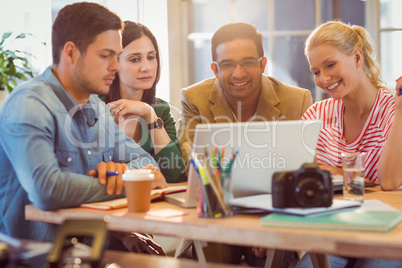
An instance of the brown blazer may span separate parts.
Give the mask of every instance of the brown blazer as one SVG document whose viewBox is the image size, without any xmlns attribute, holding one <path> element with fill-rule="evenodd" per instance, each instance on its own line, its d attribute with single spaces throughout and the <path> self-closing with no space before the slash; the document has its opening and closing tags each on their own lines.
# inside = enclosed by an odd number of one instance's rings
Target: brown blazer
<svg viewBox="0 0 402 268">
<path fill-rule="evenodd" d="M 188 157 L 186 152 L 183 147 L 183 143 L 187 141 L 191 146 L 193 141 L 195 126 L 200 123 L 212 123 L 235 122 L 231 108 L 226 100 L 218 81 L 215 77 L 204 80 L 181 90 L 181 95 L 182 111 L 178 130 L 180 145 L 182 146 L 183 156 L 187 164 Z M 257 107 L 256 116 L 254 121 L 275 121 L 279 119 L 284 120 L 299 120 L 303 114 L 312 104 L 312 97 L 310 91 L 305 89 L 284 84 L 276 79 L 268 76 L 262 75 L 262 86 Z"/>
</svg>

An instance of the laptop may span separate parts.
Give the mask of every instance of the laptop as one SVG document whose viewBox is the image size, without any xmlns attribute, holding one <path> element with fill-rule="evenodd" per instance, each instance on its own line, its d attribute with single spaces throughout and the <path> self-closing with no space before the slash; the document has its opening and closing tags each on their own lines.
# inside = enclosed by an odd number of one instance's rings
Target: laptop
<svg viewBox="0 0 402 268">
<path fill-rule="evenodd" d="M 198 154 L 203 154 L 206 146 L 210 150 L 217 148 L 221 149 L 225 148 L 226 155 L 230 155 L 233 150 L 237 150 L 238 153 L 234 162 L 232 172 L 232 185 L 233 197 L 249 196 L 253 195 L 271 193 L 271 188 L 272 174 L 277 171 L 287 171 L 299 169 L 302 164 L 307 162 L 310 163 L 314 161 L 315 151 L 319 134 L 322 124 L 320 120 L 312 121 L 306 121 L 296 120 L 290 121 L 252 122 L 230 123 L 200 124 L 196 125 L 193 147 L 193 151 Z M 171 194 L 165 196 L 166 201 L 185 207 L 196 207 L 197 184 L 198 175 L 192 165 L 190 166 L 188 178 L 187 192 Z"/>
<path fill-rule="evenodd" d="M 197 190 L 201 185 L 199 181 L 198 175 L 192 165 L 190 165 L 187 181 L 187 187 L 186 191 L 179 192 L 166 194 L 164 197 L 164 200 L 170 203 L 181 207 L 188 208 L 192 208 L 196 207 L 197 197 Z"/>
</svg>

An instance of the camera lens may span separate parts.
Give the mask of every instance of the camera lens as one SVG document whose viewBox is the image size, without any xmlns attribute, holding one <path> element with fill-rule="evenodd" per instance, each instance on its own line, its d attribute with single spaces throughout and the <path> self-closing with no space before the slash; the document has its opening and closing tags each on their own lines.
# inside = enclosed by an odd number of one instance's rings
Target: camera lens
<svg viewBox="0 0 402 268">
<path fill-rule="evenodd" d="M 295 188 L 296 195 L 296 199 L 302 207 L 315 207 L 319 206 L 321 200 L 323 195 L 326 191 L 324 186 L 323 183 L 315 178 L 303 178 L 305 179 L 301 179 Z"/>
</svg>

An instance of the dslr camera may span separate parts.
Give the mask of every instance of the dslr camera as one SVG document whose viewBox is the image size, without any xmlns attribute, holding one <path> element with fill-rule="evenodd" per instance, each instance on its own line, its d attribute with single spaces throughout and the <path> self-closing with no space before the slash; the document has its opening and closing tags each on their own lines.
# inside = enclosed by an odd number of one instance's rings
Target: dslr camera
<svg viewBox="0 0 402 268">
<path fill-rule="evenodd" d="M 272 200 L 274 208 L 290 208 L 327 207 L 331 206 L 333 198 L 332 179 L 329 171 L 321 170 L 318 165 L 313 163 L 304 163 L 300 169 L 294 171 L 276 172 L 273 174 L 272 181 Z"/>
</svg>

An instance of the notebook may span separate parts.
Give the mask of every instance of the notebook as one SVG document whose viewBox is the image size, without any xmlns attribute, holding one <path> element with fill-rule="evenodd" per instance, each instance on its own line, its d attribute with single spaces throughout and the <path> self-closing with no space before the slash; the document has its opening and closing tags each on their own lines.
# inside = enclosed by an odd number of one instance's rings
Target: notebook
<svg viewBox="0 0 402 268">
<path fill-rule="evenodd" d="M 226 155 L 230 155 L 233 149 L 239 151 L 233 166 L 232 173 L 232 189 L 234 197 L 237 197 L 271 193 L 271 184 L 272 174 L 277 171 L 283 171 L 296 170 L 304 163 L 314 161 L 315 151 L 319 133 L 322 125 L 321 121 L 307 121 L 295 120 L 293 121 L 285 121 L 228 123 L 200 124 L 196 126 L 193 145 L 193 149 L 195 153 L 204 153 L 205 146 L 211 150 L 216 147 L 221 149 L 225 147 Z M 170 194 L 165 196 L 166 201 L 186 207 L 194 207 L 196 204 L 196 195 L 197 181 L 199 181 L 198 175 L 191 165 L 188 177 L 188 187 L 185 193 Z"/>
<path fill-rule="evenodd" d="M 261 226 L 266 227 L 295 228 L 320 229 L 354 231 L 385 232 L 389 231 L 400 223 L 402 219 L 402 212 L 398 211 L 374 211 L 350 210 L 327 215 L 311 216 L 299 216 L 276 213 L 273 213 L 263 217 L 260 220 Z"/>
<path fill-rule="evenodd" d="M 111 210 L 115 209 L 126 208 L 127 206 L 127 198 L 120 198 L 118 199 L 114 199 L 106 201 L 87 203 L 82 204 L 80 207 L 87 208 L 102 210 Z M 151 200 L 154 200 L 161 199 L 170 194 L 186 191 L 187 187 L 186 185 L 174 186 L 176 185 L 170 185 L 169 187 L 161 189 L 153 189 L 151 192 Z"/>
</svg>

